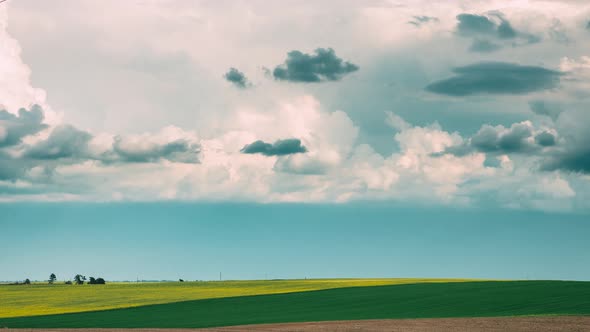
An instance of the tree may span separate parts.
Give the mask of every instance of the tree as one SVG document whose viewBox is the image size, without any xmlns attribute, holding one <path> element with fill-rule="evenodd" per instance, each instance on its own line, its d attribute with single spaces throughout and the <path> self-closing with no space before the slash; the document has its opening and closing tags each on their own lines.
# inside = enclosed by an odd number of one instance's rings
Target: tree
<svg viewBox="0 0 590 332">
<path fill-rule="evenodd" d="M 77 274 L 74 278 L 74 282 L 78 285 L 82 285 L 86 279 L 86 277 L 80 274 Z"/>
<path fill-rule="evenodd" d="M 101 279 L 100 277 L 96 279 L 96 284 L 106 284 L 106 282 L 102 277 Z"/>
<path fill-rule="evenodd" d="M 51 274 L 48 281 L 50 283 L 48 284 L 53 284 L 55 281 L 57 279 L 55 274 L 53 273 L 51 273 Z"/>
<path fill-rule="evenodd" d="M 184 282 L 184 280 L 183 279 L 179 279 L 179 282 Z"/>
<path fill-rule="evenodd" d="M 64 285 L 65 284 L 68 285 L 72 285 L 72 282 L 70 281 L 65 281 Z"/>
<path fill-rule="evenodd" d="M 93 277 L 89 277 L 88 285 L 89 284 L 94 284 L 96 283 L 96 279 Z"/>
<path fill-rule="evenodd" d="M 24 284 L 26 285 L 30 285 L 31 283 L 31 281 L 27 278 L 26 280 L 25 278 Z"/>
</svg>

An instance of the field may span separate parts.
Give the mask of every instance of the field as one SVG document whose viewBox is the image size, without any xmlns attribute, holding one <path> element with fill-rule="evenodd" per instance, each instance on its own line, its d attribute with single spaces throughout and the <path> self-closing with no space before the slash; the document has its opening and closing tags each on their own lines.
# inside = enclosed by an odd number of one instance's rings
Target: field
<svg viewBox="0 0 590 332">
<path fill-rule="evenodd" d="M 346 287 L 372 286 L 432 282 L 455 282 L 468 281 L 464 279 L 411 279 L 325 279 L 303 280 L 281 280 L 190 282 L 126 283 L 109 283 L 105 285 L 69 285 L 59 284 L 49 285 L 45 284 L 21 285 L 0 285 L 0 318 L 67 313 L 132 307 L 145 305 L 214 298 L 310 291 Z"/>
<path fill-rule="evenodd" d="M 203 299 L 122 309 L 41 316 L 5 318 L 0 319 L 0 327 L 22 328 L 29 327 L 58 328 L 188 328 L 269 323 L 352 320 L 410 318 L 479 317 L 522 316 L 590 315 L 590 282 L 548 281 L 487 281 L 483 282 L 411 283 L 392 285 L 350 287 L 276 294 Z M 84 298 L 79 298 L 80 303 L 88 301 Z"/>
</svg>

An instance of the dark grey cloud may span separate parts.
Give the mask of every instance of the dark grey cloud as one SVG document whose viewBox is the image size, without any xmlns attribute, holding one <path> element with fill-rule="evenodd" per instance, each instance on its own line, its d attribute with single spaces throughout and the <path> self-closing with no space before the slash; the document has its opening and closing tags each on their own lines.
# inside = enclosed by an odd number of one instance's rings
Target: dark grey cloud
<svg viewBox="0 0 590 332">
<path fill-rule="evenodd" d="M 28 112 L 26 109 L 20 109 L 17 116 L 4 110 L 0 110 L 0 148 L 17 145 L 21 143 L 22 139 L 27 136 L 35 134 L 48 127 L 43 123 L 44 117 L 41 107 L 37 106 L 33 106 Z"/>
<path fill-rule="evenodd" d="M 27 136 L 33 135 L 48 127 L 43 121 L 43 113 L 40 107 L 35 106 L 29 111 L 22 109 L 16 115 L 0 110 L 0 181 L 13 181 L 29 178 L 29 171 L 34 168 L 42 169 L 46 174 L 47 179 L 51 178 L 54 170 L 61 165 L 70 165 L 90 160 L 105 163 L 120 163 L 157 162 L 163 159 L 175 162 L 192 163 L 199 163 L 200 146 L 182 139 L 160 143 L 144 142 L 117 137 L 108 151 L 99 154 L 90 150 L 90 143 L 93 137 L 90 133 L 78 129 L 70 125 L 60 125 L 54 128 L 46 139 L 40 141 L 30 145 L 23 143 L 22 139 Z M 0 195 L 4 189 L 0 188 Z"/>
<path fill-rule="evenodd" d="M 559 171 L 571 173 L 582 173 L 590 175 L 590 114 L 588 111 L 590 105 L 586 102 L 580 103 L 578 101 L 574 102 L 561 101 L 564 111 L 560 114 L 556 125 L 560 135 L 558 143 L 552 148 L 547 150 L 540 165 L 540 169 L 546 171 Z"/>
<path fill-rule="evenodd" d="M 28 148 L 25 152 L 24 156 L 31 159 L 44 160 L 52 160 L 66 158 L 86 158 L 87 154 L 88 142 L 92 139 L 92 135 L 87 132 L 79 130 L 70 125 L 62 125 L 55 128 L 46 140 L 40 142 Z"/>
<path fill-rule="evenodd" d="M 540 37 L 524 32 L 518 32 L 500 11 L 493 11 L 482 15 L 464 13 L 457 16 L 456 34 L 462 37 L 473 38 L 469 51 L 474 52 L 493 52 L 505 47 L 516 47 L 539 42 Z"/>
<path fill-rule="evenodd" d="M 590 21 L 588 21 L 586 25 L 586 29 L 589 30 L 590 30 Z"/>
<path fill-rule="evenodd" d="M 13 181 L 19 179 L 25 178 L 28 171 L 35 167 L 41 167 L 46 170 L 52 169 L 61 164 L 70 164 L 79 162 L 89 159 L 87 151 L 88 143 L 92 137 L 89 133 L 82 131 L 68 125 L 62 125 L 53 129 L 48 138 L 33 145 L 21 145 L 22 154 L 11 155 L 0 151 L 0 180 L 8 180 Z M 64 162 L 62 159 L 68 159 Z"/>
<path fill-rule="evenodd" d="M 486 16 L 482 15 L 468 14 L 466 13 L 460 14 L 456 17 L 458 22 L 456 29 L 457 34 L 470 37 L 479 37 L 484 36 L 502 39 L 512 39 L 518 37 L 518 32 L 514 29 L 509 21 L 499 12 L 493 12 Z"/>
<path fill-rule="evenodd" d="M 0 180 L 5 181 L 12 181 L 21 178 L 30 167 L 28 161 L 15 158 L 8 154 L 0 151 Z"/>
<path fill-rule="evenodd" d="M 485 39 L 475 39 L 472 43 L 469 50 L 472 52 L 484 53 L 488 53 L 496 51 L 502 48 L 502 46 L 498 44 L 494 43 L 489 40 Z"/>
<path fill-rule="evenodd" d="M 407 23 L 417 26 L 415 27 L 419 27 L 430 22 L 438 22 L 439 20 L 438 18 L 429 16 L 413 16 L 413 19 Z"/>
<path fill-rule="evenodd" d="M 541 170 L 549 171 L 560 170 L 569 172 L 590 174 L 590 146 L 586 145 L 568 149 L 566 151 L 555 154 L 551 157 L 544 160 L 541 166 Z"/>
<path fill-rule="evenodd" d="M 499 150 L 503 152 L 509 153 L 516 152 L 525 152 L 532 149 L 531 145 L 527 139 L 532 136 L 532 131 L 531 127 L 521 124 L 516 124 L 511 127 L 509 131 L 501 136 L 500 137 L 497 144 Z"/>
<path fill-rule="evenodd" d="M 540 100 L 529 101 L 529 106 L 532 112 L 536 114 L 545 116 L 550 117 L 554 122 L 563 111 L 561 105 L 555 102 L 551 102 Z"/>
<path fill-rule="evenodd" d="M 502 39 L 512 39 L 517 37 L 517 33 L 508 21 L 504 19 L 502 19 L 502 21 L 498 27 L 497 30 L 498 37 Z"/>
<path fill-rule="evenodd" d="M 165 159 L 173 162 L 190 163 L 199 163 L 200 145 L 191 143 L 185 140 L 181 139 L 162 144 L 131 141 L 127 140 L 123 137 L 117 136 L 113 144 L 113 149 L 112 153 L 104 157 L 105 161 L 118 162 L 144 163 L 155 162 Z"/>
<path fill-rule="evenodd" d="M 254 142 L 245 146 L 241 150 L 241 152 L 247 154 L 262 154 L 266 156 L 277 156 L 293 154 L 299 153 L 303 153 L 307 152 L 307 148 L 301 144 L 301 140 L 293 138 L 291 139 L 277 140 L 274 144 L 266 143 L 260 140 Z"/>
<path fill-rule="evenodd" d="M 342 77 L 359 69 L 357 65 L 343 60 L 336 55 L 333 49 L 319 48 L 315 50 L 315 54 L 306 54 L 296 50 L 289 52 L 284 64 L 277 66 L 273 71 L 273 77 L 277 80 L 281 80 L 293 82 L 305 82 L 307 83 L 340 80 Z"/>
<path fill-rule="evenodd" d="M 523 94 L 555 88 L 558 84 L 563 73 L 536 66 L 524 66 L 512 63 L 496 62 L 483 62 L 456 68 L 453 71 L 456 75 L 450 78 L 435 82 L 427 86 L 426 90 L 434 93 L 455 96 L 466 96 L 480 94 L 511 94 L 516 95 Z"/>
<path fill-rule="evenodd" d="M 470 145 L 477 150 L 483 152 L 499 152 L 504 153 L 525 152 L 530 150 L 533 148 L 527 139 L 532 136 L 532 128 L 524 124 L 518 123 L 512 125 L 507 132 L 500 133 L 497 127 L 493 127 L 485 124 L 470 140 Z"/>
<path fill-rule="evenodd" d="M 496 127 L 488 125 L 483 125 L 478 132 L 461 145 L 453 146 L 446 149 L 443 153 L 433 154 L 436 156 L 447 154 L 452 154 L 458 156 L 463 156 L 475 152 L 481 152 L 495 154 L 524 153 L 533 153 L 537 151 L 542 147 L 554 146 L 556 142 L 554 135 L 548 132 L 543 132 L 533 137 L 534 133 L 531 126 L 525 123 L 515 123 L 509 128 L 505 128 L 501 126 Z"/>
<path fill-rule="evenodd" d="M 244 89 L 251 86 L 251 84 L 246 77 L 244 73 L 243 73 L 237 69 L 232 67 L 233 68 L 230 68 L 228 72 L 224 74 L 224 78 L 235 86 L 239 88 Z"/>
<path fill-rule="evenodd" d="M 492 35 L 497 33 L 497 24 L 485 16 L 480 15 L 470 14 L 463 13 L 456 16 L 458 23 L 456 29 L 457 33 L 464 36 Z"/>
<path fill-rule="evenodd" d="M 556 140 L 555 136 L 551 133 L 546 131 L 535 136 L 535 142 L 539 145 L 544 147 L 553 146 L 556 144 Z"/>
</svg>

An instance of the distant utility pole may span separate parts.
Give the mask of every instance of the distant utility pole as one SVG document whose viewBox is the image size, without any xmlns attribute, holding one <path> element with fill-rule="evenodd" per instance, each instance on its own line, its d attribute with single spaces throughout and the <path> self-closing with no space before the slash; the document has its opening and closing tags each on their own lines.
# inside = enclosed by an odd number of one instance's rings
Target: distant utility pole
<svg viewBox="0 0 590 332">
<path fill-rule="evenodd" d="M 222 278 L 222 274 L 220 271 L 219 275 L 219 279 L 221 282 Z"/>
</svg>

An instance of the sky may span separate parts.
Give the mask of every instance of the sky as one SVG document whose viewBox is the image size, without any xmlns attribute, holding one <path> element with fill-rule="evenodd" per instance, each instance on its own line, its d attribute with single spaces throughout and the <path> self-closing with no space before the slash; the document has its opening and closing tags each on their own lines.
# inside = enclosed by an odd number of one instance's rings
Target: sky
<svg viewBox="0 0 590 332">
<path fill-rule="evenodd" d="M 111 216 L 107 230 L 134 228 L 149 229 L 182 224 L 202 206 L 231 233 L 236 212 L 243 206 L 261 209 L 247 212 L 251 228 L 269 224 L 264 211 L 278 209 L 301 216 L 291 222 L 308 230 L 334 224 L 317 217 L 319 207 L 337 215 L 353 207 L 362 209 L 357 226 L 351 218 L 344 218 L 357 233 L 365 222 L 375 224 L 374 237 L 393 226 L 369 209 L 376 204 L 391 209 L 384 216 L 403 208 L 407 216 L 400 227 L 411 234 L 481 218 L 498 232 L 512 222 L 539 234 L 590 235 L 579 223 L 590 211 L 590 4 L 585 1 L 494 0 L 490 1 L 351 0 L 331 1 L 228 1 L 136 0 L 125 1 L 9 0 L 0 4 L 0 224 L 4 238 L 40 250 L 30 228 L 53 229 L 53 212 L 81 208 L 80 215 Z M 72 237 L 92 242 L 91 223 L 80 220 L 79 234 L 64 226 L 41 238 L 58 244 Z M 538 277 L 583 278 L 577 261 L 557 260 Z M 129 221 L 118 209 L 145 209 L 156 209 L 142 221 Z M 456 275 L 439 265 L 428 264 L 430 270 L 406 269 L 408 274 Z M 405 248 L 414 253 L 453 248 L 443 245 L 408 243 Z M 8 246 L 9 265 L 37 275 L 42 272 L 19 265 L 17 247 Z M 503 248 L 533 247 L 543 244 L 524 238 Z M 345 262 L 331 255 L 335 275 L 346 275 Z M 577 243 L 555 243 L 555 253 L 569 253 Z M 366 271 L 385 276 L 397 272 L 380 266 Z M 288 276 L 300 273 L 283 265 L 273 273 Z M 466 276 L 490 275 L 482 262 L 480 272 L 461 270 Z M 158 245 L 138 247 L 155 254 L 169 250 Z M 328 275 L 319 260 L 309 274 Z M 524 270 L 510 274 L 506 268 L 497 270 L 498 275 L 524 277 Z M 501 222 L 483 217 L 489 213 L 501 215 Z M 118 278 L 134 278 L 129 273 L 110 273 Z M 423 212 L 423 208 L 445 211 L 439 215 Z M 500 245 L 492 237 L 481 246 Z M 313 238 L 313 245 L 321 246 L 323 237 Z M 358 246 L 370 250 L 370 238 Z M 209 278 L 192 269 L 193 278 Z M 220 225 L 196 222 L 213 230 Z M 248 278 L 255 272 L 250 270 L 237 275 Z M 432 225 L 420 222 L 427 216 L 433 218 Z M 539 258 L 531 252 L 516 257 Z M 560 265 L 565 274 L 551 272 Z M 9 272 L 5 278 L 23 278 Z M 15 224 L 12 215 L 24 216 Z M 266 256 L 262 246 L 256 255 Z M 76 221 L 64 216 L 63 223 Z M 465 230 L 466 239 L 475 235 Z"/>
<path fill-rule="evenodd" d="M 399 278 L 417 277 L 452 278 L 590 280 L 590 253 L 588 241 L 590 226 L 585 215 L 518 211 L 490 211 L 401 206 L 379 203 L 355 203 L 347 205 L 316 204 L 188 203 L 161 202 L 157 203 L 62 203 L 22 203 L 0 206 L 0 211 L 10 216 L 0 232 L 0 280 L 46 280 L 52 272 L 61 280 L 68 280 L 78 273 L 110 280 L 218 280 L 220 271 L 224 280 L 247 279 L 322 278 Z"/>
</svg>

